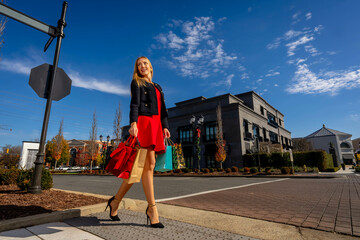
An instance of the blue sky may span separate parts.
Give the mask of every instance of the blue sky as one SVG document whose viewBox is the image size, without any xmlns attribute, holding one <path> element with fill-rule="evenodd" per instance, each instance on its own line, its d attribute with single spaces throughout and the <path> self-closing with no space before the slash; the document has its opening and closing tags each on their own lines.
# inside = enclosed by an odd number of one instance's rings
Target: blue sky
<svg viewBox="0 0 360 240">
<path fill-rule="evenodd" d="M 57 133 L 61 119 L 64 118 L 64 135 L 66 139 L 88 139 L 94 109 L 98 119 L 98 134 L 113 136 L 113 123 L 117 104 L 121 104 L 123 125 L 129 124 L 129 88 L 135 59 L 143 54 L 150 59 L 154 68 L 154 81 L 160 84 L 165 91 L 167 107 L 172 107 L 177 102 L 200 96 L 211 97 L 226 93 L 236 94 L 253 90 L 285 115 L 285 128 L 292 132 L 292 137 L 303 137 L 321 128 L 323 123 L 330 128 L 352 134 L 354 139 L 360 137 L 359 91 L 360 87 L 360 60 L 359 1 L 165 1 L 95 1 L 69 0 L 65 32 L 59 64 L 73 80 L 71 94 L 58 102 L 53 102 L 47 138 L 51 138 Z M 0 52 L 0 125 L 13 131 L 0 129 L 0 146 L 7 144 L 20 145 L 22 141 L 32 141 L 40 137 L 46 100 L 38 97 L 28 84 L 30 69 L 44 63 L 52 63 L 55 41 L 45 54 L 42 49 L 48 39 L 47 35 L 15 21 L 9 18 L 3 36 L 5 42 Z M 7 2 L 9 6 L 55 27 L 60 16 L 62 1 L 39 1 L 12 0 Z"/>
</svg>

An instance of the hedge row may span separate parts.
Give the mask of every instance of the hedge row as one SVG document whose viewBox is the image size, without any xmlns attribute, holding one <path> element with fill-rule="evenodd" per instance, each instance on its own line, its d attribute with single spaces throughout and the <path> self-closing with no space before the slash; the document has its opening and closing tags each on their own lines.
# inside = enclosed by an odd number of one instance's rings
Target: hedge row
<svg viewBox="0 0 360 240">
<path fill-rule="evenodd" d="M 260 166 L 263 167 L 271 167 L 280 169 L 282 167 L 287 166 L 291 166 L 290 155 L 289 153 L 272 153 L 270 154 L 263 153 L 259 154 L 247 154 L 243 155 L 243 161 L 244 167 L 249 167 L 249 168 L 257 166 L 260 160 Z"/>
<path fill-rule="evenodd" d="M 21 170 L 19 169 L 14 168 L 10 169 L 0 169 L 0 185 L 6 185 L 15 184 L 22 190 L 27 190 L 31 186 L 31 182 L 33 174 L 33 169 L 27 170 Z M 44 191 L 53 187 L 53 181 L 52 176 L 48 170 L 43 168 L 42 173 L 41 183 L 41 187 Z"/>
<path fill-rule="evenodd" d="M 275 168 L 290 167 L 291 165 L 290 157 L 290 153 L 286 152 L 287 153 L 273 153 L 269 154 L 263 153 L 259 154 L 247 154 L 243 155 L 243 159 L 244 167 L 254 167 L 259 165 L 258 163 L 260 160 L 260 167 L 271 167 Z M 294 165 L 295 166 L 303 167 L 304 165 L 310 167 L 317 167 L 320 171 L 324 171 L 328 168 L 334 168 L 332 156 L 324 151 L 310 151 L 308 152 L 297 152 L 293 153 Z"/>
</svg>

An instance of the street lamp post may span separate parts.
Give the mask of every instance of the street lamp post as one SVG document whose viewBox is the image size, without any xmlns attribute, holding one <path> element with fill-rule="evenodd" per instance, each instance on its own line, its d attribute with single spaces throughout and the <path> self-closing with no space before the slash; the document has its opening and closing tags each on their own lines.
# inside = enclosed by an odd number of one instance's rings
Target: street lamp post
<svg viewBox="0 0 360 240">
<path fill-rule="evenodd" d="M 105 143 L 106 142 L 101 140 L 103 140 L 103 136 L 101 135 L 99 136 L 100 140 L 101 144 L 102 142 L 102 167 L 104 171 L 105 162 L 105 158 L 108 145 L 108 144 L 110 137 L 108 134 L 107 139 L 107 144 L 105 145 Z M 104 148 L 104 145 L 106 146 Z"/>
<path fill-rule="evenodd" d="M 193 150 L 194 160 L 197 158 L 198 164 L 198 168 L 200 171 L 200 163 L 201 159 L 200 152 L 201 151 L 200 144 L 200 135 L 201 131 L 200 128 L 204 122 L 204 118 L 201 114 L 199 118 L 198 116 L 198 121 L 196 121 L 196 118 L 193 114 L 190 120 L 190 124 L 192 125 L 192 129 L 194 133 L 194 141 L 195 139 L 193 146 L 194 152 Z M 195 142 L 196 140 L 196 144 Z"/>
</svg>

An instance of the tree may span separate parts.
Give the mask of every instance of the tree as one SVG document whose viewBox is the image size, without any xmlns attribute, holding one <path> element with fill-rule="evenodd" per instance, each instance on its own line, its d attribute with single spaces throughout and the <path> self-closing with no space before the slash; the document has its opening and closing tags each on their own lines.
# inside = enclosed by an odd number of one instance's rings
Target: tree
<svg viewBox="0 0 360 240">
<path fill-rule="evenodd" d="M 96 140 L 97 132 L 97 126 L 96 109 L 93 114 L 92 125 L 91 124 L 90 135 L 90 141 L 88 149 L 89 151 L 89 155 L 91 163 L 90 168 L 92 171 L 93 161 L 96 160 L 98 151 L 97 146 Z"/>
<path fill-rule="evenodd" d="M 223 137 L 222 114 L 221 116 L 221 105 L 219 104 L 216 111 L 217 115 L 217 122 L 216 137 L 216 141 L 217 151 L 215 155 L 215 160 L 220 163 L 221 169 L 222 167 L 222 163 L 225 161 L 226 157 L 225 145 L 225 141 Z"/>
<path fill-rule="evenodd" d="M 55 169 L 57 165 L 57 163 L 61 157 L 61 155 L 63 148 L 62 144 L 64 139 L 63 134 L 63 127 L 64 119 L 62 119 L 60 123 L 58 134 L 53 138 L 54 149 L 53 152 L 53 156 L 52 156 L 55 160 Z"/>
<path fill-rule="evenodd" d="M 115 140 L 114 144 L 116 148 L 117 147 L 121 138 L 121 129 L 120 122 L 121 124 L 122 115 L 120 105 L 120 101 L 116 110 L 116 112 L 114 122 L 114 134 Z"/>
<path fill-rule="evenodd" d="M 55 161 L 54 157 L 53 159 L 54 151 L 54 141 L 50 140 L 48 140 L 45 147 L 45 157 L 44 155 L 45 162 L 50 164 L 50 166 L 53 165 L 53 161 Z"/>
<path fill-rule="evenodd" d="M 4 33 L 5 25 L 7 21 L 7 18 L 3 16 L 1 16 L 0 19 L 0 51 L 3 45 L 4 41 L 2 37 L 3 33 Z M 3 0 L 0 0 L 0 2 L 3 2 Z"/>
<path fill-rule="evenodd" d="M 64 139 L 63 138 L 61 146 L 62 144 L 61 158 L 60 158 L 62 163 L 66 163 L 66 165 L 69 165 L 70 157 L 69 145 L 68 144 L 66 140 Z"/>
<path fill-rule="evenodd" d="M 296 152 L 310 151 L 313 150 L 313 146 L 312 146 L 311 142 L 309 142 L 304 138 L 297 138 L 292 140 L 293 142 L 293 151 Z"/>
<path fill-rule="evenodd" d="M 21 146 L 17 146 L 5 145 L 6 146 L 2 147 L 2 152 L 0 162 L 0 166 L 3 166 L 8 168 L 17 167 L 18 164 L 20 159 L 20 156 L 22 148 Z"/>
</svg>

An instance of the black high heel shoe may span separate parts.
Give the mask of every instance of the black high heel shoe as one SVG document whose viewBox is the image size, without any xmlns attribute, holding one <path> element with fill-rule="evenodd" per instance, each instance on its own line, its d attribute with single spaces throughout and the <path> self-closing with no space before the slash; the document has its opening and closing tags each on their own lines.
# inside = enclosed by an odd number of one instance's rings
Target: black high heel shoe
<svg viewBox="0 0 360 240">
<path fill-rule="evenodd" d="M 148 216 L 147 212 L 150 206 L 151 207 L 156 206 L 156 204 L 152 204 L 154 205 L 148 205 L 148 206 L 145 213 L 146 213 L 147 217 L 147 224 L 148 226 L 150 221 L 150 227 L 155 228 L 164 228 L 164 225 L 160 222 L 153 224 L 151 222 L 149 215 Z"/>
<path fill-rule="evenodd" d="M 114 198 L 116 197 L 114 196 L 108 200 L 108 203 L 105 209 L 105 212 L 109 206 L 110 210 L 109 216 L 111 220 L 116 221 L 120 221 L 120 217 L 119 219 L 118 215 L 112 216 L 111 215 L 112 210 L 111 203 L 113 200 L 118 200 Z"/>
</svg>

